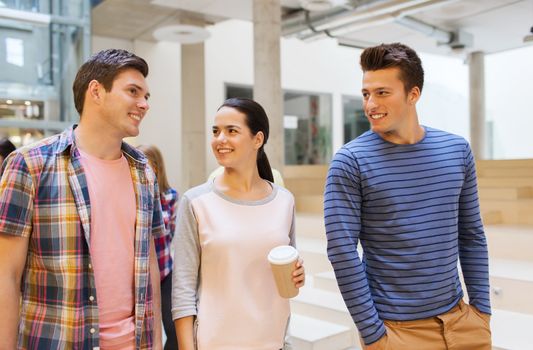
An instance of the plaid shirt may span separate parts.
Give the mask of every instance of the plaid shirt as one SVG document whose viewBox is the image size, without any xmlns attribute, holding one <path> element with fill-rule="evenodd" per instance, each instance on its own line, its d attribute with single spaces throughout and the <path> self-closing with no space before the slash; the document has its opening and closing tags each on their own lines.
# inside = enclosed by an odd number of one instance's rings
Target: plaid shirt
<svg viewBox="0 0 533 350">
<path fill-rule="evenodd" d="M 157 252 L 161 281 L 171 273 L 173 261 L 171 251 L 171 245 L 174 235 L 176 227 L 176 210 L 178 195 L 174 189 L 170 188 L 161 195 L 160 201 L 161 199 L 162 214 L 165 228 L 164 235 L 155 239 L 155 247 Z"/>
<path fill-rule="evenodd" d="M 22 302 L 18 342 L 18 349 L 76 349 L 91 350 L 99 347 L 99 323 L 95 281 L 89 249 L 91 208 L 86 178 L 80 160 L 72 128 L 58 135 L 43 140 L 34 145 L 20 149 L 9 156 L 4 163 L 3 174 L 0 183 L 0 233 L 29 238 L 28 254 L 21 287 Z M 149 275 L 149 243 L 152 236 L 158 237 L 162 234 L 163 224 L 156 180 L 143 155 L 123 142 L 122 149 L 129 164 L 136 197 L 135 258 L 135 331 L 136 349 L 151 349 L 153 342 L 153 313 L 152 290 Z"/>
</svg>

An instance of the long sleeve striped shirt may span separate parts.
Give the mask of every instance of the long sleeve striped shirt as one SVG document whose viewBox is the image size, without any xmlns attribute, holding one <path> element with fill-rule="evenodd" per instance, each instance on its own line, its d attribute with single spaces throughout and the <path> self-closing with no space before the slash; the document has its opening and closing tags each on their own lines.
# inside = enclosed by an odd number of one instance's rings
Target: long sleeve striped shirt
<svg viewBox="0 0 533 350">
<path fill-rule="evenodd" d="M 365 343 L 370 344 L 381 338 L 386 332 L 383 319 L 404 321 L 431 317 L 447 312 L 463 297 L 458 268 L 459 259 L 470 302 L 482 312 L 490 314 L 487 246 L 479 209 L 474 159 L 468 143 L 462 137 L 427 127 L 425 136 L 419 143 L 408 145 L 391 144 L 370 131 L 345 145 L 337 152 L 330 166 L 325 189 L 324 209 L 329 259 L 332 264 L 342 296 Z M 364 257 L 360 257 L 356 248 L 360 242 Z"/>
</svg>

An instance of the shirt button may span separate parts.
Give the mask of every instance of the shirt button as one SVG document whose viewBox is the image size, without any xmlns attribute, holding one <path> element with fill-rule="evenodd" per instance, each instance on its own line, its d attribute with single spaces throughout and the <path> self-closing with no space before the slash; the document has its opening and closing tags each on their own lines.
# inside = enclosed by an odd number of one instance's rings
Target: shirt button
<svg viewBox="0 0 533 350">
<path fill-rule="evenodd" d="M 91 334 L 94 334 L 96 332 L 95 328 L 91 328 L 90 331 Z"/>
<path fill-rule="evenodd" d="M 92 264 L 89 263 L 88 266 L 89 269 L 92 269 Z"/>
<path fill-rule="evenodd" d="M 94 296 L 91 295 L 90 297 L 89 295 L 89 299 L 91 302 L 94 301 Z"/>
</svg>

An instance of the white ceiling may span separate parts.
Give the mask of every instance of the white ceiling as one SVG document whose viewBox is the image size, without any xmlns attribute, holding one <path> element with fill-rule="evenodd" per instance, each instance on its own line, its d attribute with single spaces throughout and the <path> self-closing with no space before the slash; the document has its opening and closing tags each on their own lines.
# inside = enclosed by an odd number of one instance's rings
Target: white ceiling
<svg viewBox="0 0 533 350">
<path fill-rule="evenodd" d="M 452 50 L 448 45 L 437 45 L 436 39 L 399 24 L 391 20 L 378 22 L 367 19 L 364 27 L 341 35 L 355 42 L 362 42 L 370 44 L 378 44 L 384 42 L 402 42 L 420 51 L 446 55 L 455 55 L 473 51 L 483 51 L 487 53 L 493 53 L 525 46 L 523 39 L 533 25 L 533 0 L 456 0 L 423 9 L 408 15 L 415 19 L 450 32 L 463 31 L 473 34 L 473 45 L 460 52 Z M 252 20 L 252 0 L 106 0 L 93 9 L 93 30 L 95 34 L 133 39 L 138 38 L 148 39 L 155 28 L 171 22 L 192 20 L 205 22 L 209 24 L 231 18 Z M 439 1 L 405 0 L 390 0 L 360 1 L 352 0 L 351 4 L 372 3 L 366 7 L 372 5 L 385 6 L 398 3 L 428 4 Z M 294 12 L 299 8 L 299 0 L 280 0 L 285 9 Z M 312 16 L 321 15 L 312 12 Z"/>
<path fill-rule="evenodd" d="M 486 53 L 494 53 L 521 47 L 526 45 L 523 41 L 524 36 L 528 34 L 530 29 L 533 25 L 533 0 L 461 0 L 439 7 L 420 12 L 410 16 L 448 31 L 462 30 L 473 35 L 473 47 L 466 48 L 467 51 L 482 51 Z M 368 41 L 375 43 L 399 41 L 411 46 L 419 50 L 433 53 L 449 55 L 459 54 L 463 52 L 453 52 L 451 48 L 445 45 L 437 45 L 436 40 L 430 37 L 395 23 L 391 23 L 361 30 L 345 35 L 349 38 Z"/>
</svg>

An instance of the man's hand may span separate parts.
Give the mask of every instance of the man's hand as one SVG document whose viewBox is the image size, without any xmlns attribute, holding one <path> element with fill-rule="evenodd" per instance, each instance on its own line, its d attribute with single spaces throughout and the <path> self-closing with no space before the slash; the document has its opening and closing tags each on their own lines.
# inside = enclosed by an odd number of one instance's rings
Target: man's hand
<svg viewBox="0 0 533 350">
<path fill-rule="evenodd" d="M 305 283 L 305 272 L 303 264 L 303 259 L 299 258 L 296 264 L 296 268 L 293 273 L 293 281 L 295 285 L 296 288 L 301 288 Z"/>
</svg>

